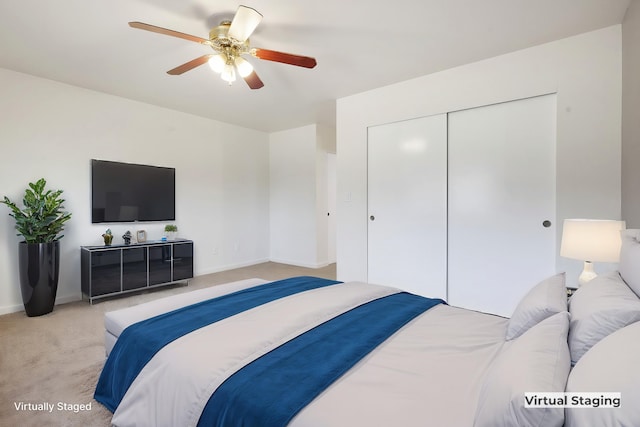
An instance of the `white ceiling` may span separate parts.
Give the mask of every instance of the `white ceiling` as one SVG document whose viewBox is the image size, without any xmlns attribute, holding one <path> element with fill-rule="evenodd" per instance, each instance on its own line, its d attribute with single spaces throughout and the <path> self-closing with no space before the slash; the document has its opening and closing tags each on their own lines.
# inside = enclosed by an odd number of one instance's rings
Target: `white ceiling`
<svg viewBox="0 0 640 427">
<path fill-rule="evenodd" d="M 198 0 L 0 0 L 0 67 L 251 128 L 271 132 L 314 123 L 335 126 L 335 99 L 460 65 L 577 34 L 620 23 L 631 0 L 397 0 L 393 1 L 337 0 L 310 1 L 280 0 L 205 1 Z M 180 39 L 130 28 L 127 21 L 139 21 L 206 38 L 210 28 L 233 16 L 240 3 L 259 10 L 265 17 L 251 38 L 251 46 L 315 57 L 319 65 L 312 70 L 250 58 L 266 87 L 251 91 L 241 79 L 230 87 L 205 65 L 179 76 L 168 76 L 167 70 L 211 51 L 208 47 Z"/>
</svg>

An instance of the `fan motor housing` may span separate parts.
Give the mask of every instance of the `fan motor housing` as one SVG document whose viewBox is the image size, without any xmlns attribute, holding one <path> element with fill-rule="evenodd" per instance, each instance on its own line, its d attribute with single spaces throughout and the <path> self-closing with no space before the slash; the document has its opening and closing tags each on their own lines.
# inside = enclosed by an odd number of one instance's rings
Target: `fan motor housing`
<svg viewBox="0 0 640 427">
<path fill-rule="evenodd" d="M 249 39 L 242 42 L 228 36 L 228 32 L 232 21 L 223 21 L 221 24 L 211 29 L 209 33 L 209 39 L 213 48 L 217 51 L 224 51 L 229 49 L 233 49 L 239 53 L 248 52 L 249 50 Z"/>
</svg>

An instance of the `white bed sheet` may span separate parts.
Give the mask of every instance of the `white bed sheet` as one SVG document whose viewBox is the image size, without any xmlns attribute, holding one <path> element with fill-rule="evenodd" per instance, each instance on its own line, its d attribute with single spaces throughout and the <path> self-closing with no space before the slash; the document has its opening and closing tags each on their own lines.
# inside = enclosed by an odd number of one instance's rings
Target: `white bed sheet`
<svg viewBox="0 0 640 427">
<path fill-rule="evenodd" d="M 247 288 L 267 283 L 270 281 L 258 278 L 252 278 L 209 287 L 162 298 L 156 300 L 134 306 L 105 313 L 104 323 L 105 329 L 105 345 L 106 355 L 109 355 L 118 337 L 125 328 L 135 323 L 176 309 Z"/>
<path fill-rule="evenodd" d="M 339 381 L 335 383 L 294 418 L 290 427 L 335 426 L 472 427 L 482 383 L 488 368 L 505 344 L 504 340 L 508 319 L 497 316 L 444 305 L 439 305 L 429 310 L 371 353 Z"/>
</svg>

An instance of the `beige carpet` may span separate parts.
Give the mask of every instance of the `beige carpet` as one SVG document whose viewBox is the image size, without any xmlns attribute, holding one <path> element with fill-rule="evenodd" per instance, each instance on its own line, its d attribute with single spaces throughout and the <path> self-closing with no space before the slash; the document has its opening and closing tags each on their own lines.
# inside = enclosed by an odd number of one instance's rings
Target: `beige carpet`
<svg viewBox="0 0 640 427">
<path fill-rule="evenodd" d="M 308 269 L 269 262 L 249 267 L 212 274 L 193 279 L 188 286 L 178 285 L 90 304 L 83 301 L 56 306 L 52 313 L 39 317 L 29 318 L 22 312 L 0 316 L 0 426 L 110 426 L 111 413 L 93 399 L 93 392 L 104 362 L 103 329 L 103 316 L 105 312 L 137 304 L 169 295 L 243 279 L 256 277 L 271 280 L 301 275 L 335 278 L 335 264 L 321 269 Z"/>
</svg>

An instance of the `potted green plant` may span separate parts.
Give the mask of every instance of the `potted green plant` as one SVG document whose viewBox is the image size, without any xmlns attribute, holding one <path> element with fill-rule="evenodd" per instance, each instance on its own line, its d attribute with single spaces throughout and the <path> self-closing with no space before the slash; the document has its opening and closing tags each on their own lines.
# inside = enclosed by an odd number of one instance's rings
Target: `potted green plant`
<svg viewBox="0 0 640 427">
<path fill-rule="evenodd" d="M 167 238 L 167 240 L 175 240 L 177 235 L 178 227 L 174 224 L 168 224 L 164 226 L 164 231 Z"/>
<path fill-rule="evenodd" d="M 19 207 L 6 196 L 0 203 L 6 204 L 11 210 L 10 216 L 15 219 L 18 236 L 22 236 L 25 240 L 19 243 L 19 270 L 21 291 L 26 314 L 31 317 L 46 314 L 53 310 L 58 285 L 60 249 L 59 240 L 63 237 L 62 232 L 65 224 L 71 217 L 70 213 L 64 211 L 64 199 L 60 198 L 63 190 L 45 190 L 46 180 L 42 178 L 34 183 L 29 183 L 23 198 L 23 208 Z"/>
</svg>

